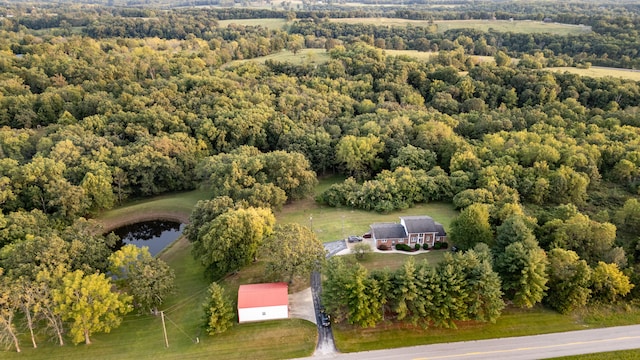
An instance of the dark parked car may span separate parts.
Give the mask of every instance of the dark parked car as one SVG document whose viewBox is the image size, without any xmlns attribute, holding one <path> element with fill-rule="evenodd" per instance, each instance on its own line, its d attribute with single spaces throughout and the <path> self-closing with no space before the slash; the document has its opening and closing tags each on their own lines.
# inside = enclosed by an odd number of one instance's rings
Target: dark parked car
<svg viewBox="0 0 640 360">
<path fill-rule="evenodd" d="M 355 242 L 360 242 L 364 239 L 363 238 L 358 236 L 352 235 L 348 237 L 348 242 L 352 243 Z"/>
<path fill-rule="evenodd" d="M 325 327 L 331 326 L 330 325 L 330 315 L 325 313 L 326 312 L 322 312 L 320 316 L 321 321 L 321 325 Z"/>
<path fill-rule="evenodd" d="M 366 239 L 372 238 L 372 234 L 368 232 L 368 233 L 363 234 L 362 238 L 363 237 L 364 238 L 368 238 Z"/>
</svg>

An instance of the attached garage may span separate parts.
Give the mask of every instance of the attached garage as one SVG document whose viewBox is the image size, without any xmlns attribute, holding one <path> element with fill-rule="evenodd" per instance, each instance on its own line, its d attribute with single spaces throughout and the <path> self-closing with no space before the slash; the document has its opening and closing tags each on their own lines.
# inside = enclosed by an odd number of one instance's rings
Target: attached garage
<svg viewBox="0 0 640 360">
<path fill-rule="evenodd" d="M 282 282 L 280 283 L 270 283 L 260 284 L 240 285 L 238 292 L 238 315 L 239 323 L 288 318 L 288 287 L 287 283 Z"/>
</svg>

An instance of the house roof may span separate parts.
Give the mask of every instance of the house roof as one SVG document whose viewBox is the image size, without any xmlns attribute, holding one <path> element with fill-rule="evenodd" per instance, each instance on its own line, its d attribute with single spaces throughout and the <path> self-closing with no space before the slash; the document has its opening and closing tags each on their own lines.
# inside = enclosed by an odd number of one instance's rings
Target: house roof
<svg viewBox="0 0 640 360">
<path fill-rule="evenodd" d="M 437 231 L 437 235 L 440 236 L 446 236 L 446 233 L 442 224 L 435 222 L 436 227 Z"/>
<path fill-rule="evenodd" d="M 238 308 L 250 308 L 272 306 L 288 305 L 288 287 L 287 283 L 281 282 L 279 283 L 268 283 L 258 284 L 240 285 L 238 292 Z"/>
<path fill-rule="evenodd" d="M 401 217 L 401 223 L 403 223 L 406 228 L 407 233 L 436 233 L 441 236 L 446 236 L 443 226 L 439 223 L 434 221 L 430 216 L 407 216 L 405 217 Z"/>
<path fill-rule="evenodd" d="M 407 236 L 404 226 L 402 224 L 394 223 L 375 223 L 370 226 L 373 237 L 377 239 L 384 239 L 403 238 Z"/>
</svg>

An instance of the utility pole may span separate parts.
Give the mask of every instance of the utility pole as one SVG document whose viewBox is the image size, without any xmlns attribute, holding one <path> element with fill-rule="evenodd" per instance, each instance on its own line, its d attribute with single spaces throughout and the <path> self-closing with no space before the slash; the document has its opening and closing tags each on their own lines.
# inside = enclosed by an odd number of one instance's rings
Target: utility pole
<svg viewBox="0 0 640 360">
<path fill-rule="evenodd" d="M 165 323 L 164 317 L 164 313 L 165 312 L 161 311 L 161 317 L 163 329 L 165 343 L 165 347 L 168 348 L 169 346 L 168 340 Z"/>
</svg>

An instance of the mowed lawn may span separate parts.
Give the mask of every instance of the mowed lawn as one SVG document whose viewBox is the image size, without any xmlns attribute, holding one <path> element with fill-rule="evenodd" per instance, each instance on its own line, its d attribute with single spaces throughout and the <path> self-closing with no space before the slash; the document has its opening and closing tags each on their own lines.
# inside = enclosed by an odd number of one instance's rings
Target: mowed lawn
<svg viewBox="0 0 640 360">
<path fill-rule="evenodd" d="M 369 225 L 378 222 L 399 222 L 399 216 L 429 215 L 444 226 L 445 230 L 449 229 L 451 220 L 456 216 L 457 212 L 450 203 L 434 203 L 418 204 L 411 208 L 387 214 L 383 214 L 347 208 L 335 208 L 319 204 L 312 199 L 299 200 L 292 204 L 285 205 L 283 209 L 275 214 L 279 223 L 297 223 L 310 227 L 322 242 L 328 242 L 343 239 L 350 235 L 361 235 L 369 231 Z M 344 179 L 334 177 L 321 180 L 316 192 L 318 195 L 332 184 Z"/>
<path fill-rule="evenodd" d="M 556 23 L 545 23 L 541 21 L 523 20 L 516 20 L 512 21 L 506 20 L 438 20 L 433 22 L 437 27 L 437 31 L 442 33 L 448 30 L 455 29 L 469 28 L 487 32 L 491 29 L 501 32 L 530 33 L 549 33 L 559 35 L 574 35 L 591 32 L 590 27 L 586 26 Z M 415 20 L 392 18 L 340 18 L 338 19 L 331 19 L 328 21 L 355 24 L 362 24 L 386 26 L 399 26 L 404 27 L 408 25 L 417 26 L 427 26 L 431 25 L 427 20 Z"/>
<path fill-rule="evenodd" d="M 365 259 L 359 261 L 362 265 L 370 271 L 387 268 L 393 270 L 400 268 L 408 259 L 409 257 L 413 258 L 416 264 L 426 260 L 430 266 L 434 266 L 444 259 L 444 255 L 449 250 L 443 249 L 439 250 L 421 251 L 417 253 L 387 252 L 373 252 L 365 256 Z"/>
</svg>

